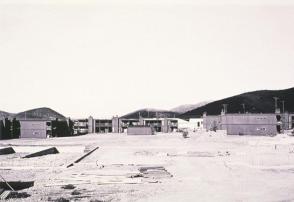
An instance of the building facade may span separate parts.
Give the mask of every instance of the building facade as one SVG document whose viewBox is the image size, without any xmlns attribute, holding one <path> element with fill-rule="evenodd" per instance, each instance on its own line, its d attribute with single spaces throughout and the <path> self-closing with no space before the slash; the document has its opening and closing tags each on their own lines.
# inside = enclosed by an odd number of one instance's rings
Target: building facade
<svg viewBox="0 0 294 202">
<path fill-rule="evenodd" d="M 112 119 L 95 119 L 94 122 L 95 133 L 112 133 L 113 126 L 112 125 Z"/>
<path fill-rule="evenodd" d="M 221 116 L 221 122 L 222 128 L 226 130 L 228 135 L 255 135 L 272 136 L 276 135 L 279 131 L 279 127 L 278 123 L 277 116 L 276 114 L 226 114 Z"/>
<path fill-rule="evenodd" d="M 128 126 L 127 135 L 154 135 L 154 128 L 153 128 L 149 126 L 130 126 L 129 128 Z"/>
<path fill-rule="evenodd" d="M 127 132 L 127 130 L 129 127 L 136 126 L 140 125 L 140 120 L 138 119 L 119 119 L 119 132 L 122 133 Z"/>
<path fill-rule="evenodd" d="M 218 130 L 222 130 L 221 119 L 221 115 L 217 115 L 213 116 L 209 115 L 204 115 L 203 118 L 203 128 L 207 130 L 214 130 L 214 131 Z"/>
<path fill-rule="evenodd" d="M 21 130 L 20 137 L 23 138 L 46 138 L 52 134 L 52 132 L 51 121 L 45 120 L 20 120 Z"/>
<path fill-rule="evenodd" d="M 73 129 L 74 135 L 79 135 L 88 134 L 89 132 L 89 120 L 87 119 L 74 119 L 72 120 L 73 122 Z"/>
</svg>

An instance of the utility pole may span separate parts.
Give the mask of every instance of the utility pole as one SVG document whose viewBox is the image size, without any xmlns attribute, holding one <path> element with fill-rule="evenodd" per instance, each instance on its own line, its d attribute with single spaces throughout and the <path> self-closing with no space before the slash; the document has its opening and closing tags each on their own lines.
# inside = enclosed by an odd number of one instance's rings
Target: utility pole
<svg viewBox="0 0 294 202">
<path fill-rule="evenodd" d="M 240 104 L 242 105 L 244 113 L 245 115 L 245 104 L 244 103 Z"/>
<path fill-rule="evenodd" d="M 225 115 L 227 112 L 227 108 L 228 104 L 223 104 L 223 108 Z"/>
<path fill-rule="evenodd" d="M 276 113 L 278 106 L 277 102 L 279 98 L 277 97 L 273 97 L 273 98 L 275 101 L 275 113 Z"/>
</svg>

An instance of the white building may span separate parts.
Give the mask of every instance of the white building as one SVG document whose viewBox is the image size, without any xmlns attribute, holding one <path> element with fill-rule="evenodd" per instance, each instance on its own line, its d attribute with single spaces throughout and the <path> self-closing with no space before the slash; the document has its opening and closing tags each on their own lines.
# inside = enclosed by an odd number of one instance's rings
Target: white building
<svg viewBox="0 0 294 202">
<path fill-rule="evenodd" d="M 178 127 L 180 130 L 185 129 L 192 131 L 200 130 L 203 129 L 203 118 L 193 118 L 189 119 L 189 121 L 181 119 L 178 119 Z"/>
</svg>

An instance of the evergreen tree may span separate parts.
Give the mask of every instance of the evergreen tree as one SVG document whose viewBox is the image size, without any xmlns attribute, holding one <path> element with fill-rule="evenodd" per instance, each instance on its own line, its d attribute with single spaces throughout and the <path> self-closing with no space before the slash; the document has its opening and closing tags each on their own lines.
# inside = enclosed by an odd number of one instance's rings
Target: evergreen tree
<svg viewBox="0 0 294 202">
<path fill-rule="evenodd" d="M 20 136 L 20 122 L 14 118 L 12 122 L 12 127 L 11 138 L 19 138 Z"/>
<path fill-rule="evenodd" d="M 5 118 L 5 123 L 4 130 L 3 139 L 11 139 L 12 138 L 11 131 L 11 121 L 7 118 Z"/>
<path fill-rule="evenodd" d="M 73 136 L 74 132 L 74 122 L 70 119 L 69 118 L 68 124 L 69 132 L 69 136 Z"/>
<path fill-rule="evenodd" d="M 0 140 L 3 139 L 4 129 L 4 125 L 2 120 L 0 120 Z"/>
<path fill-rule="evenodd" d="M 68 121 L 60 121 L 57 119 L 54 121 L 52 121 L 52 136 L 55 137 L 66 137 L 71 135 L 71 130 L 68 123 L 66 122 Z"/>
</svg>

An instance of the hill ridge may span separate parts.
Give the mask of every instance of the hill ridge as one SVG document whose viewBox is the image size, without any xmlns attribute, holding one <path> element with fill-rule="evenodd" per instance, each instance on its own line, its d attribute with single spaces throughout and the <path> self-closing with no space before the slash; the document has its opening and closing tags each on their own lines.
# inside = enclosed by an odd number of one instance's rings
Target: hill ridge
<svg viewBox="0 0 294 202">
<path fill-rule="evenodd" d="M 276 90 L 260 90 L 248 92 L 232 96 L 215 101 L 207 104 L 201 107 L 191 110 L 180 115 L 179 117 L 185 119 L 202 116 L 205 111 L 209 115 L 216 115 L 221 113 L 222 104 L 228 104 L 228 113 L 243 113 L 244 109 L 242 105 L 244 104 L 245 108 L 245 112 L 254 113 L 274 113 L 274 101 L 273 97 L 279 97 L 278 106 L 282 112 L 283 107 L 281 101 L 284 100 L 284 110 L 290 112 L 294 112 L 294 105 L 291 103 L 294 103 L 294 88 L 286 88 L 288 89 Z"/>
</svg>

